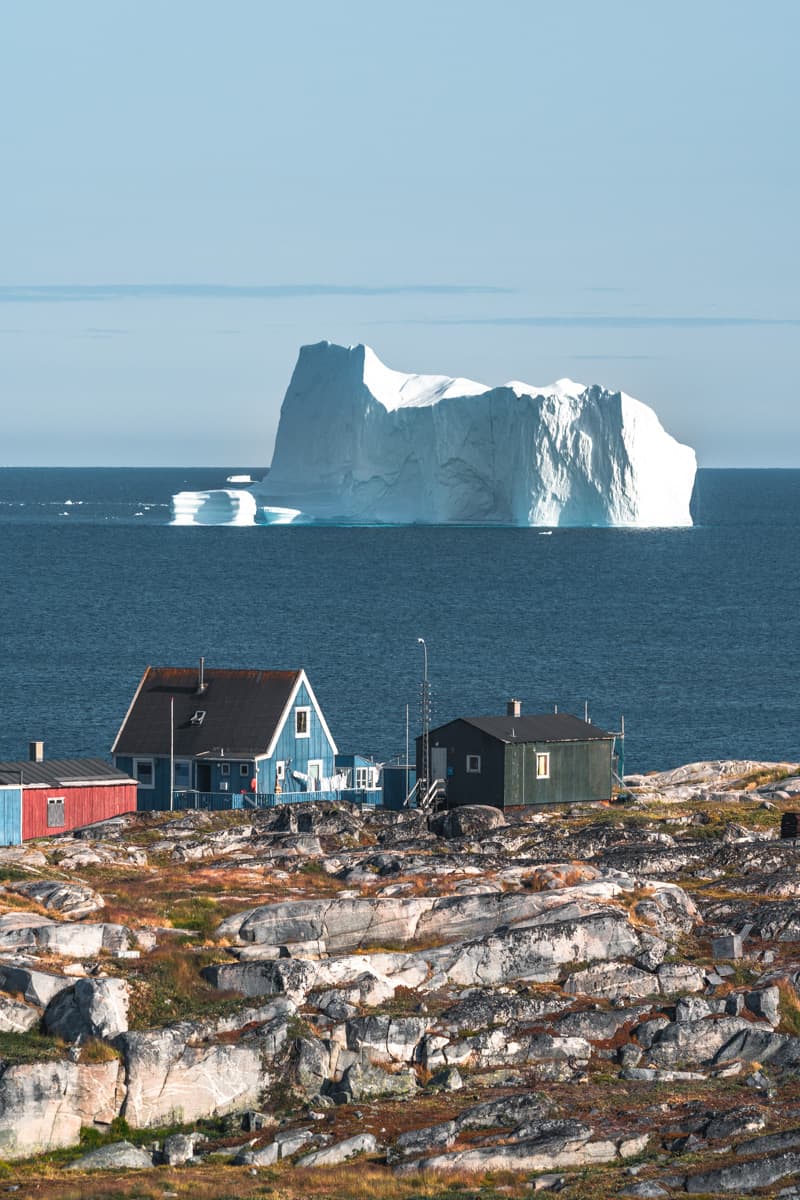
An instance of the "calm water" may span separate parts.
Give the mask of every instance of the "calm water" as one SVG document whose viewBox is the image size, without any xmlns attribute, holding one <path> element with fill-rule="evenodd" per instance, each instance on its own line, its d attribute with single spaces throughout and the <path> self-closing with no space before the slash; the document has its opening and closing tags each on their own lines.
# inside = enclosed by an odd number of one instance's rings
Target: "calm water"
<svg viewBox="0 0 800 1200">
<path fill-rule="evenodd" d="M 422 658 L 417 636 L 427 639 L 436 724 L 460 714 L 500 713 L 508 696 L 522 697 L 528 712 L 559 706 L 582 715 L 586 699 L 594 722 L 614 729 L 625 713 L 628 769 L 657 769 L 702 757 L 800 758 L 799 648 L 800 568 L 800 471 L 702 471 L 697 480 L 694 529 L 675 531 L 557 530 L 547 537 L 535 530 L 460 528 L 171 528 L 166 524 L 173 491 L 223 486 L 228 470 L 3 469 L 0 473 L 0 678 L 0 758 L 24 757 L 29 739 L 44 737 L 48 756 L 107 754 L 145 664 L 187 665 L 204 653 L 208 666 L 306 667 L 341 749 L 358 749 L 386 758 L 404 747 L 406 703 L 415 729 Z"/>
</svg>

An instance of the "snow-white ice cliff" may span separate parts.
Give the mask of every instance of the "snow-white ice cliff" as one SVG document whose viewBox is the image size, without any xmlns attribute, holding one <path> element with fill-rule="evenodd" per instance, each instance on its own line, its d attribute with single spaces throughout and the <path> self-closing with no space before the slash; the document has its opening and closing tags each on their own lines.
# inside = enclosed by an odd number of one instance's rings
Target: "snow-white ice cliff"
<svg viewBox="0 0 800 1200">
<path fill-rule="evenodd" d="M 324 342 L 302 348 L 282 407 L 271 470 L 252 490 L 260 513 L 276 506 L 300 510 L 306 519 L 349 522 L 436 523 L 454 522 L 557 526 L 690 526 L 690 504 L 696 468 L 695 451 L 671 438 L 650 408 L 627 394 L 565 380 L 541 388 L 514 381 L 494 388 L 464 379 L 399 373 L 386 367 L 368 346 L 346 347 Z"/>
</svg>

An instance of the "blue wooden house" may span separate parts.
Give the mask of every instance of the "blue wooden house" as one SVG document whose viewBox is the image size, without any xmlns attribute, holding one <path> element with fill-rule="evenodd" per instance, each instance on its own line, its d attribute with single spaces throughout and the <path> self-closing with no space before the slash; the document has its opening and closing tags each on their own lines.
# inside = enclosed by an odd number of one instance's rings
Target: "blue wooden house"
<svg viewBox="0 0 800 1200">
<path fill-rule="evenodd" d="M 178 800 L 210 803 L 212 807 L 238 807 L 247 802 L 280 802 L 334 790 L 336 745 L 304 670 L 281 671 L 206 669 L 201 658 L 199 668 L 147 667 L 112 747 L 115 764 L 138 780 L 138 808 L 168 810 Z M 170 795 L 170 778 L 175 792 Z"/>
</svg>

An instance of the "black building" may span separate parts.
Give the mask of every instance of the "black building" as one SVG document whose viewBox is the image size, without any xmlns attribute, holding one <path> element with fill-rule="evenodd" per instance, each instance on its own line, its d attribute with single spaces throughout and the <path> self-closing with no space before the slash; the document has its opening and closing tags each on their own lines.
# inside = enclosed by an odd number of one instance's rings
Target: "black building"
<svg viewBox="0 0 800 1200">
<path fill-rule="evenodd" d="M 430 770 L 426 773 L 422 759 L 422 737 L 416 739 L 417 776 L 431 780 L 445 780 L 447 807 L 486 803 L 504 810 L 509 807 L 606 800 L 611 799 L 615 735 L 567 713 L 522 716 L 520 701 L 510 701 L 506 717 L 463 717 L 430 730 Z"/>
</svg>

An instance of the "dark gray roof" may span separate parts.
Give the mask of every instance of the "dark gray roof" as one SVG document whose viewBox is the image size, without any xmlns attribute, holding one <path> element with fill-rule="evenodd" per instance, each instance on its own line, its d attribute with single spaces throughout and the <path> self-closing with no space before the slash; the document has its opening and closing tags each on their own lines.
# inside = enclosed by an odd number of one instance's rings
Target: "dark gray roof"
<svg viewBox="0 0 800 1200">
<path fill-rule="evenodd" d="M 179 757 L 193 757 L 203 753 L 244 758 L 264 754 L 301 674 L 299 670 L 276 671 L 209 669 L 204 670 L 204 691 L 198 692 L 198 668 L 160 668 L 148 667 L 113 746 L 113 753 L 120 755 L 170 755 L 170 700 L 174 699 L 174 754 Z M 201 722 L 192 724 L 192 716 L 200 711 L 206 713 Z"/>
<path fill-rule="evenodd" d="M 19 785 L 21 772 L 24 786 L 58 787 L 83 784 L 136 783 L 129 776 L 104 759 L 97 758 L 48 759 L 39 763 L 26 760 L 0 762 L 0 784 Z"/>
<path fill-rule="evenodd" d="M 568 713 L 538 715 L 483 717 L 463 717 L 462 721 L 477 728 L 489 736 L 505 743 L 526 743 L 601 740 L 610 739 L 613 735 Z"/>
</svg>

